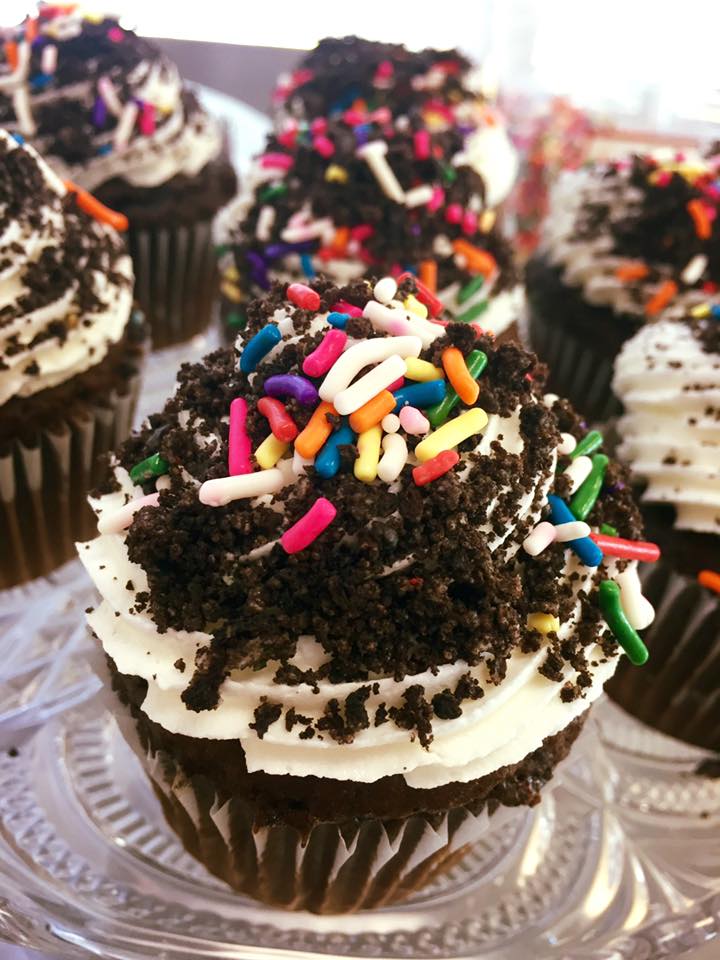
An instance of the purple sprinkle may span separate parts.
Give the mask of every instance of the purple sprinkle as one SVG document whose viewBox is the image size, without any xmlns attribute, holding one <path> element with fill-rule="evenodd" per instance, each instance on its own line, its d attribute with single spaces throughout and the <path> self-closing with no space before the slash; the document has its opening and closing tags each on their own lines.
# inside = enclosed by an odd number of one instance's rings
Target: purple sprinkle
<svg viewBox="0 0 720 960">
<path fill-rule="evenodd" d="M 107 117 L 107 105 L 102 97 L 98 96 L 95 101 L 92 113 L 92 122 L 95 127 L 104 127 Z"/>
<path fill-rule="evenodd" d="M 279 242 L 265 246 L 264 253 L 268 260 L 273 260 L 292 252 L 308 252 L 314 249 L 317 244 L 313 240 L 294 243 L 283 243 Z"/>
<path fill-rule="evenodd" d="M 265 394 L 277 398 L 292 397 L 303 406 L 313 406 L 320 400 L 316 387 L 306 378 L 298 375 L 290 374 L 282 374 L 269 377 L 264 384 Z"/>
<path fill-rule="evenodd" d="M 412 224 L 410 228 L 411 233 L 415 236 L 419 236 L 421 233 L 421 228 L 420 224 Z"/>
<path fill-rule="evenodd" d="M 262 256 L 257 252 L 250 250 L 246 254 L 250 267 L 250 274 L 251 280 L 259 286 L 266 290 L 270 288 L 269 277 L 268 279 L 266 264 Z"/>
</svg>

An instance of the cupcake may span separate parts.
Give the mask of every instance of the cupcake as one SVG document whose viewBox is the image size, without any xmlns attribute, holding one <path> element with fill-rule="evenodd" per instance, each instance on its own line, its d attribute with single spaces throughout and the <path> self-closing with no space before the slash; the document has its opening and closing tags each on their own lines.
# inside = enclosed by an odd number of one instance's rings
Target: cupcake
<svg viewBox="0 0 720 960">
<path fill-rule="evenodd" d="M 720 304 L 701 306 L 681 321 L 665 320 L 646 326 L 626 342 L 616 361 L 613 387 L 626 412 L 618 422 L 619 454 L 643 482 L 643 512 L 650 535 L 662 548 L 664 559 L 650 570 L 644 586 L 659 612 L 647 637 L 653 656 L 642 683 L 622 666 L 609 688 L 614 699 L 630 712 L 660 730 L 693 744 L 720 752 L 720 494 Z"/>
<path fill-rule="evenodd" d="M 205 113 L 193 92 L 183 85 L 176 68 L 157 47 L 119 25 L 115 17 L 86 15 L 75 5 L 40 4 L 36 18 L 26 19 L 20 27 L 6 32 L 6 42 L 0 52 L 0 124 L 31 141 L 60 176 L 95 194 L 102 202 L 130 218 L 129 242 L 136 278 L 136 295 L 151 324 L 155 348 L 186 340 L 208 326 L 216 293 L 216 272 L 211 240 L 211 222 L 217 210 L 233 196 L 237 184 L 218 123 Z"/>
<path fill-rule="evenodd" d="M 345 41 L 324 40 L 295 75 L 295 80 L 312 72 L 314 79 L 289 88 L 278 132 L 268 138 L 265 150 L 249 171 L 240 196 L 220 215 L 217 232 L 222 279 L 222 312 L 230 334 L 244 325 L 248 299 L 267 291 L 271 279 L 307 280 L 321 273 L 340 284 L 362 277 L 415 273 L 434 301 L 434 313 L 465 322 L 478 321 L 486 331 L 507 337 L 515 334 L 515 320 L 522 302 L 522 291 L 510 247 L 497 226 L 497 207 L 511 187 L 517 170 L 516 157 L 496 110 L 461 82 L 471 72 L 468 62 L 454 52 L 425 51 L 414 55 L 402 48 L 352 39 Z M 381 82 L 376 78 L 378 63 L 391 72 Z M 324 99 L 334 85 L 340 99 Z M 395 68 L 386 57 L 397 53 Z M 348 89 L 357 94 L 350 104 Z"/>
<path fill-rule="evenodd" d="M 550 367 L 550 386 L 570 399 L 589 419 L 601 421 L 619 412 L 611 388 L 613 362 L 623 343 L 645 323 L 664 317 L 677 318 L 706 300 L 720 282 L 720 190 L 717 183 L 720 156 L 717 152 L 705 160 L 661 162 L 647 155 L 564 174 L 554 192 L 542 250 L 527 264 L 526 276 L 530 344 Z"/>
<path fill-rule="evenodd" d="M 590 532 L 607 523 L 633 542 L 642 532 L 623 472 L 602 454 L 565 401 L 542 395 L 536 359 L 514 343 L 500 344 L 464 323 L 442 326 L 403 309 L 403 303 L 422 294 L 412 276 L 398 287 L 389 276 L 372 288 L 367 282 L 274 285 L 268 297 L 250 304 L 247 327 L 236 343 L 180 370 L 177 394 L 119 452 L 110 474 L 93 499 L 101 534 L 78 551 L 103 600 L 88 620 L 107 658 L 122 720 L 146 766 L 168 822 L 194 857 L 238 891 L 276 906 L 336 914 L 400 900 L 456 861 L 502 811 L 536 802 L 619 662 L 619 639 L 636 664 L 648 654 L 631 623 L 648 616 L 626 540 L 605 535 L 605 557 Z"/>
<path fill-rule="evenodd" d="M 115 217 L 86 194 L 69 191 L 30 146 L 20 146 L 7 132 L 0 130 L 0 541 L 0 588 L 5 589 L 48 573 L 75 555 L 74 541 L 91 534 L 94 520 L 86 502 L 87 491 L 101 479 L 96 457 L 115 448 L 129 433 L 138 389 L 144 331 L 141 318 L 133 312 L 131 263 L 119 233 L 86 212 L 86 208 L 107 219 Z"/>
</svg>

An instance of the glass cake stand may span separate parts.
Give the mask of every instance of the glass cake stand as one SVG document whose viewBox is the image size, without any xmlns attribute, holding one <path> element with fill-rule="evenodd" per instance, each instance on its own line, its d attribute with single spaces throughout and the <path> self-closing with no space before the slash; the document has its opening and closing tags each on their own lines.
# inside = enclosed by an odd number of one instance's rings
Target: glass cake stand
<svg viewBox="0 0 720 960">
<path fill-rule="evenodd" d="M 646 960 L 680 956 L 720 936 L 720 780 L 705 779 L 694 772 L 703 754 L 654 735 L 608 703 L 602 704 L 538 809 L 519 809 L 488 834 L 452 872 L 406 903 L 344 917 L 321 917 L 268 909 L 236 894 L 189 857 L 167 826 L 135 755 L 122 739 L 101 694 L 48 722 L 21 748 L 0 755 L 0 938 L 59 957 L 91 954 L 130 960 L 221 957 L 225 960 L 256 960 L 267 956 L 305 960 L 329 956 L 399 958 L 495 958 L 499 960 Z"/>
</svg>

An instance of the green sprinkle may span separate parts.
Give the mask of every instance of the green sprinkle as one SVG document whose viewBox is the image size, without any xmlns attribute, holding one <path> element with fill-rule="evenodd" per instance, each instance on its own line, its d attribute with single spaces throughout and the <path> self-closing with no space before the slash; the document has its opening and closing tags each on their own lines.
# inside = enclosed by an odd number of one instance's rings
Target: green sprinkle
<svg viewBox="0 0 720 960">
<path fill-rule="evenodd" d="M 614 581 L 606 580 L 599 584 L 599 602 L 602 613 L 611 632 L 628 657 L 631 663 L 636 666 L 641 666 L 648 660 L 649 654 L 646 646 L 638 634 L 629 622 L 622 607 L 620 586 Z"/>
<path fill-rule="evenodd" d="M 442 169 L 442 176 L 446 184 L 451 184 L 455 182 L 458 176 L 457 171 L 455 168 L 449 165 L 444 165 Z"/>
<path fill-rule="evenodd" d="M 283 183 L 277 183 L 269 186 L 260 194 L 259 199 L 262 203 L 268 202 L 283 196 L 287 191 L 287 185 Z"/>
<path fill-rule="evenodd" d="M 484 275 L 478 275 L 471 280 L 460 290 L 457 298 L 459 303 L 461 304 L 466 302 L 473 297 L 475 293 L 481 289 L 485 281 Z"/>
<path fill-rule="evenodd" d="M 604 441 L 602 434 L 598 431 L 594 430 L 587 433 L 578 444 L 575 449 L 570 455 L 570 459 L 574 459 L 583 455 L 589 455 L 595 452 L 602 446 Z"/>
<path fill-rule="evenodd" d="M 134 484 L 140 484 L 154 477 L 158 477 L 166 473 L 169 468 L 169 463 L 158 454 L 154 454 L 135 465 L 130 471 L 130 478 Z"/>
<path fill-rule="evenodd" d="M 245 313 L 241 311 L 230 311 L 226 316 L 226 322 L 229 327 L 239 329 L 244 328 L 247 321 L 247 317 Z"/>
<path fill-rule="evenodd" d="M 591 472 L 572 498 L 569 505 L 572 513 L 579 520 L 585 520 L 595 504 L 603 484 L 605 473 L 610 460 L 603 454 L 595 454 L 592 458 L 592 467 Z"/>
<path fill-rule="evenodd" d="M 619 534 L 618 530 L 613 526 L 607 523 L 603 523 L 600 528 L 600 532 L 605 535 L 617 537 Z"/>
<path fill-rule="evenodd" d="M 220 244 L 215 246 L 214 251 L 216 256 L 220 257 L 231 250 L 231 246 L 227 244 Z"/>
<path fill-rule="evenodd" d="M 425 411 L 427 417 L 433 428 L 437 428 L 444 423 L 460 399 L 453 387 L 448 386 L 445 398 L 439 403 Z M 487 364 L 487 356 L 483 351 L 475 350 L 466 357 L 466 365 L 473 379 L 477 379 L 483 372 Z"/>
<path fill-rule="evenodd" d="M 488 307 L 488 301 L 486 300 L 475 304 L 463 313 L 455 317 L 455 322 L 469 323 L 478 318 Z"/>
</svg>

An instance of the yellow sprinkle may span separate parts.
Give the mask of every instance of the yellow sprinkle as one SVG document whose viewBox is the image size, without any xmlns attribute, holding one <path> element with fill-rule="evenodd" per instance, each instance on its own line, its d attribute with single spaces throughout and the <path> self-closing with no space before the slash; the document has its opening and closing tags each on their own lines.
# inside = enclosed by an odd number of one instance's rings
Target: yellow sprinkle
<svg viewBox="0 0 720 960">
<path fill-rule="evenodd" d="M 410 294 L 404 301 L 404 305 L 405 309 L 415 314 L 424 319 L 428 316 L 428 308 L 418 300 L 414 295 Z"/>
<path fill-rule="evenodd" d="M 239 303 L 243 302 L 243 296 L 239 288 L 233 284 L 228 282 L 223 282 L 220 287 L 221 291 L 225 297 L 235 303 Z"/>
<path fill-rule="evenodd" d="M 406 377 L 411 380 L 418 382 L 428 382 L 434 380 L 445 378 L 445 374 L 443 369 L 435 366 L 427 361 L 415 358 L 406 358 Z"/>
<path fill-rule="evenodd" d="M 223 273 L 223 280 L 230 282 L 236 283 L 240 280 L 240 276 L 239 272 L 236 267 L 233 265 L 226 268 Z"/>
<path fill-rule="evenodd" d="M 488 209 L 483 212 L 480 217 L 478 226 L 482 233 L 489 233 L 492 229 L 496 221 L 496 211 Z"/>
<path fill-rule="evenodd" d="M 336 164 L 330 164 L 325 171 L 325 180 L 331 182 L 346 183 L 348 179 L 348 173 L 346 169 Z"/>
<path fill-rule="evenodd" d="M 528 615 L 526 623 L 528 628 L 536 631 L 544 635 L 553 632 L 557 633 L 560 627 L 560 622 L 557 617 L 549 614 L 537 612 Z"/>
<path fill-rule="evenodd" d="M 358 456 L 354 464 L 354 474 L 357 479 L 365 483 L 370 483 L 376 478 L 381 449 L 382 430 L 379 424 L 359 434 L 356 442 Z"/>
<path fill-rule="evenodd" d="M 94 24 L 98 24 L 102 23 L 104 19 L 104 15 L 101 14 L 88 12 L 83 15 L 83 19 L 89 22 Z"/>
<path fill-rule="evenodd" d="M 699 304 L 692 308 L 690 312 L 693 317 L 698 318 L 702 318 L 708 316 L 710 313 L 710 306 L 707 302 L 703 304 Z"/>
<path fill-rule="evenodd" d="M 257 448 L 254 455 L 257 462 L 261 469 L 271 469 L 284 455 L 288 451 L 290 444 L 280 440 L 271 433 Z"/>
<path fill-rule="evenodd" d="M 488 416 L 482 408 L 472 408 L 456 418 L 448 421 L 421 441 L 415 449 L 415 455 L 419 462 L 425 462 L 443 451 L 451 449 L 470 437 L 482 431 L 488 422 Z"/>
</svg>

